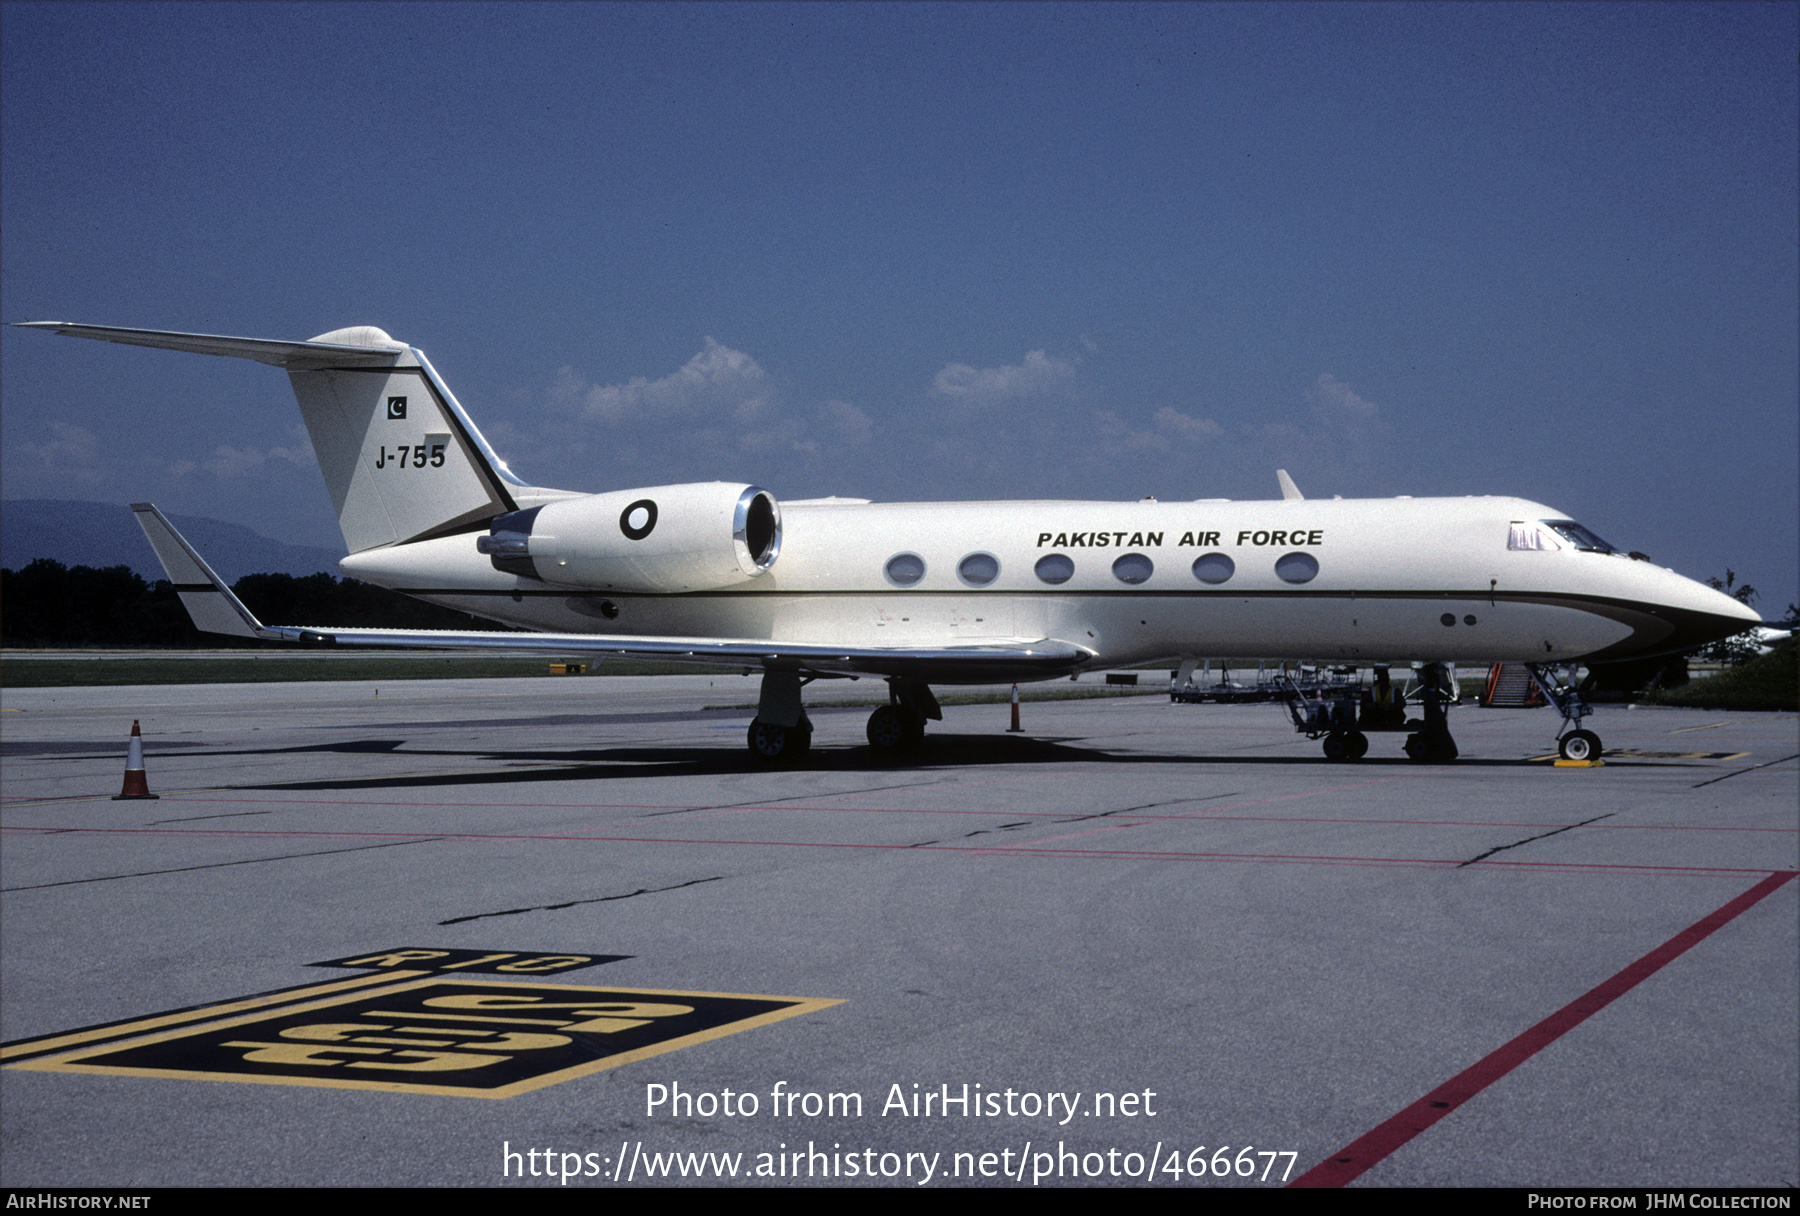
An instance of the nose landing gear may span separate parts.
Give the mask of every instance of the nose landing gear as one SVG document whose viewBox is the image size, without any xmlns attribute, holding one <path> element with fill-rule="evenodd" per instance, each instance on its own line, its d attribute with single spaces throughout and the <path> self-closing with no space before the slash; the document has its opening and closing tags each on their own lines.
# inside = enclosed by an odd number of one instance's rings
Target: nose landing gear
<svg viewBox="0 0 1800 1216">
<path fill-rule="evenodd" d="M 1603 750 L 1600 737 L 1594 732 L 1580 727 L 1581 719 L 1593 712 L 1575 686 L 1572 678 L 1565 680 L 1559 668 L 1553 664 L 1526 664 L 1533 680 L 1546 699 L 1561 713 L 1563 721 L 1558 739 L 1558 752 L 1561 759 L 1573 761 L 1598 761 Z"/>
</svg>

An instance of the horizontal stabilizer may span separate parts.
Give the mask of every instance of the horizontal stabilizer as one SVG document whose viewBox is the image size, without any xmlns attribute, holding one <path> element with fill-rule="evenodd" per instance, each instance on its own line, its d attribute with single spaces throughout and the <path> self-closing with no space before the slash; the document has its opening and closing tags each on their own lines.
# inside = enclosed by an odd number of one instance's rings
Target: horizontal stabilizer
<svg viewBox="0 0 1800 1216">
<path fill-rule="evenodd" d="M 355 344 L 317 341 L 298 342 L 87 325 L 46 321 L 17 323 L 20 327 L 44 329 L 59 334 L 119 343 L 213 355 L 245 358 L 295 371 L 338 366 L 386 366 L 408 348 L 369 326 L 348 333 L 365 340 Z"/>
</svg>

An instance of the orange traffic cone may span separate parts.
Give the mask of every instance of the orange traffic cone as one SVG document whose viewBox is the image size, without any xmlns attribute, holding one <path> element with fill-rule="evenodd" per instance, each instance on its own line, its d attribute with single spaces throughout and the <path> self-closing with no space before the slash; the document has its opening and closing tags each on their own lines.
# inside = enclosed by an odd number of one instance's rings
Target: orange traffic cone
<svg viewBox="0 0 1800 1216">
<path fill-rule="evenodd" d="M 1011 724 L 1008 729 L 1008 733 L 1021 732 L 1019 697 L 1019 686 L 1015 683 L 1012 687 L 1011 700 Z"/>
<path fill-rule="evenodd" d="M 144 763 L 141 732 L 138 720 L 134 720 L 129 741 L 127 763 L 125 768 L 122 792 L 112 800 L 146 799 L 156 799 L 160 797 L 149 791 Z"/>
</svg>

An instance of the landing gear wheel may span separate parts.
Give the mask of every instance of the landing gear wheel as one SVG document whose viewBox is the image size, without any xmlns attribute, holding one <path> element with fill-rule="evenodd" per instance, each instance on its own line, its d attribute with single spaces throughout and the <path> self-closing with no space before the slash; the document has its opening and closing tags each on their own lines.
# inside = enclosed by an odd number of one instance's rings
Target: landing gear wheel
<svg viewBox="0 0 1800 1216">
<path fill-rule="evenodd" d="M 1348 748 L 1348 759 L 1352 761 L 1360 760 L 1367 754 L 1369 747 L 1369 741 L 1366 735 L 1358 730 L 1346 733 L 1345 737 Z"/>
<path fill-rule="evenodd" d="M 754 720 L 748 729 L 747 742 L 753 760 L 760 764 L 773 767 L 796 764 L 810 751 L 811 729 L 804 723 L 791 727 Z"/>
<path fill-rule="evenodd" d="M 1599 736 L 1593 732 L 1585 730 L 1576 730 L 1562 737 L 1559 741 L 1559 753 L 1562 759 L 1574 761 L 1589 761 L 1598 759 L 1601 753 L 1602 745 Z"/>
<path fill-rule="evenodd" d="M 897 753 L 915 750 L 923 743 L 923 720 L 904 706 L 887 705 L 877 708 L 870 716 L 866 732 L 869 743 L 878 752 Z"/>
<path fill-rule="evenodd" d="M 1323 743 L 1323 754 L 1328 761 L 1336 762 L 1347 761 L 1350 757 L 1350 747 L 1347 736 L 1341 732 L 1332 732 L 1325 736 Z"/>
</svg>

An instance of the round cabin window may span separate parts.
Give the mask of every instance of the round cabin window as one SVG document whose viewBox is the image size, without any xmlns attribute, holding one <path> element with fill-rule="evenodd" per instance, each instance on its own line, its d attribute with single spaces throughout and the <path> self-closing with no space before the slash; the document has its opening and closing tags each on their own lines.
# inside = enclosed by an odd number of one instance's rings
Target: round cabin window
<svg viewBox="0 0 1800 1216">
<path fill-rule="evenodd" d="M 1114 576 L 1126 584 L 1137 585 L 1146 582 L 1154 573 L 1154 565 L 1150 558 L 1142 554 L 1130 553 L 1120 557 L 1113 562 L 1112 569 Z"/>
<path fill-rule="evenodd" d="M 1000 568 L 998 559 L 989 553 L 979 552 L 968 555 L 959 562 L 957 569 L 959 578 L 966 584 L 972 586 L 984 586 L 991 583 L 997 578 Z"/>
<path fill-rule="evenodd" d="M 1235 573 L 1235 563 L 1229 556 L 1222 553 L 1214 552 L 1202 556 L 1193 563 L 1192 572 L 1195 578 L 1204 583 L 1211 585 L 1221 584 L 1229 580 Z"/>
<path fill-rule="evenodd" d="M 1308 582 L 1316 577 L 1320 568 L 1317 559 L 1307 553 L 1295 552 L 1282 556 L 1275 564 L 1275 572 L 1280 579 L 1291 584 L 1300 584 Z"/>
<path fill-rule="evenodd" d="M 926 569 L 924 560 L 915 553 L 901 553 L 890 558 L 883 569 L 888 581 L 897 586 L 909 587 L 918 583 L 924 576 Z"/>
</svg>

